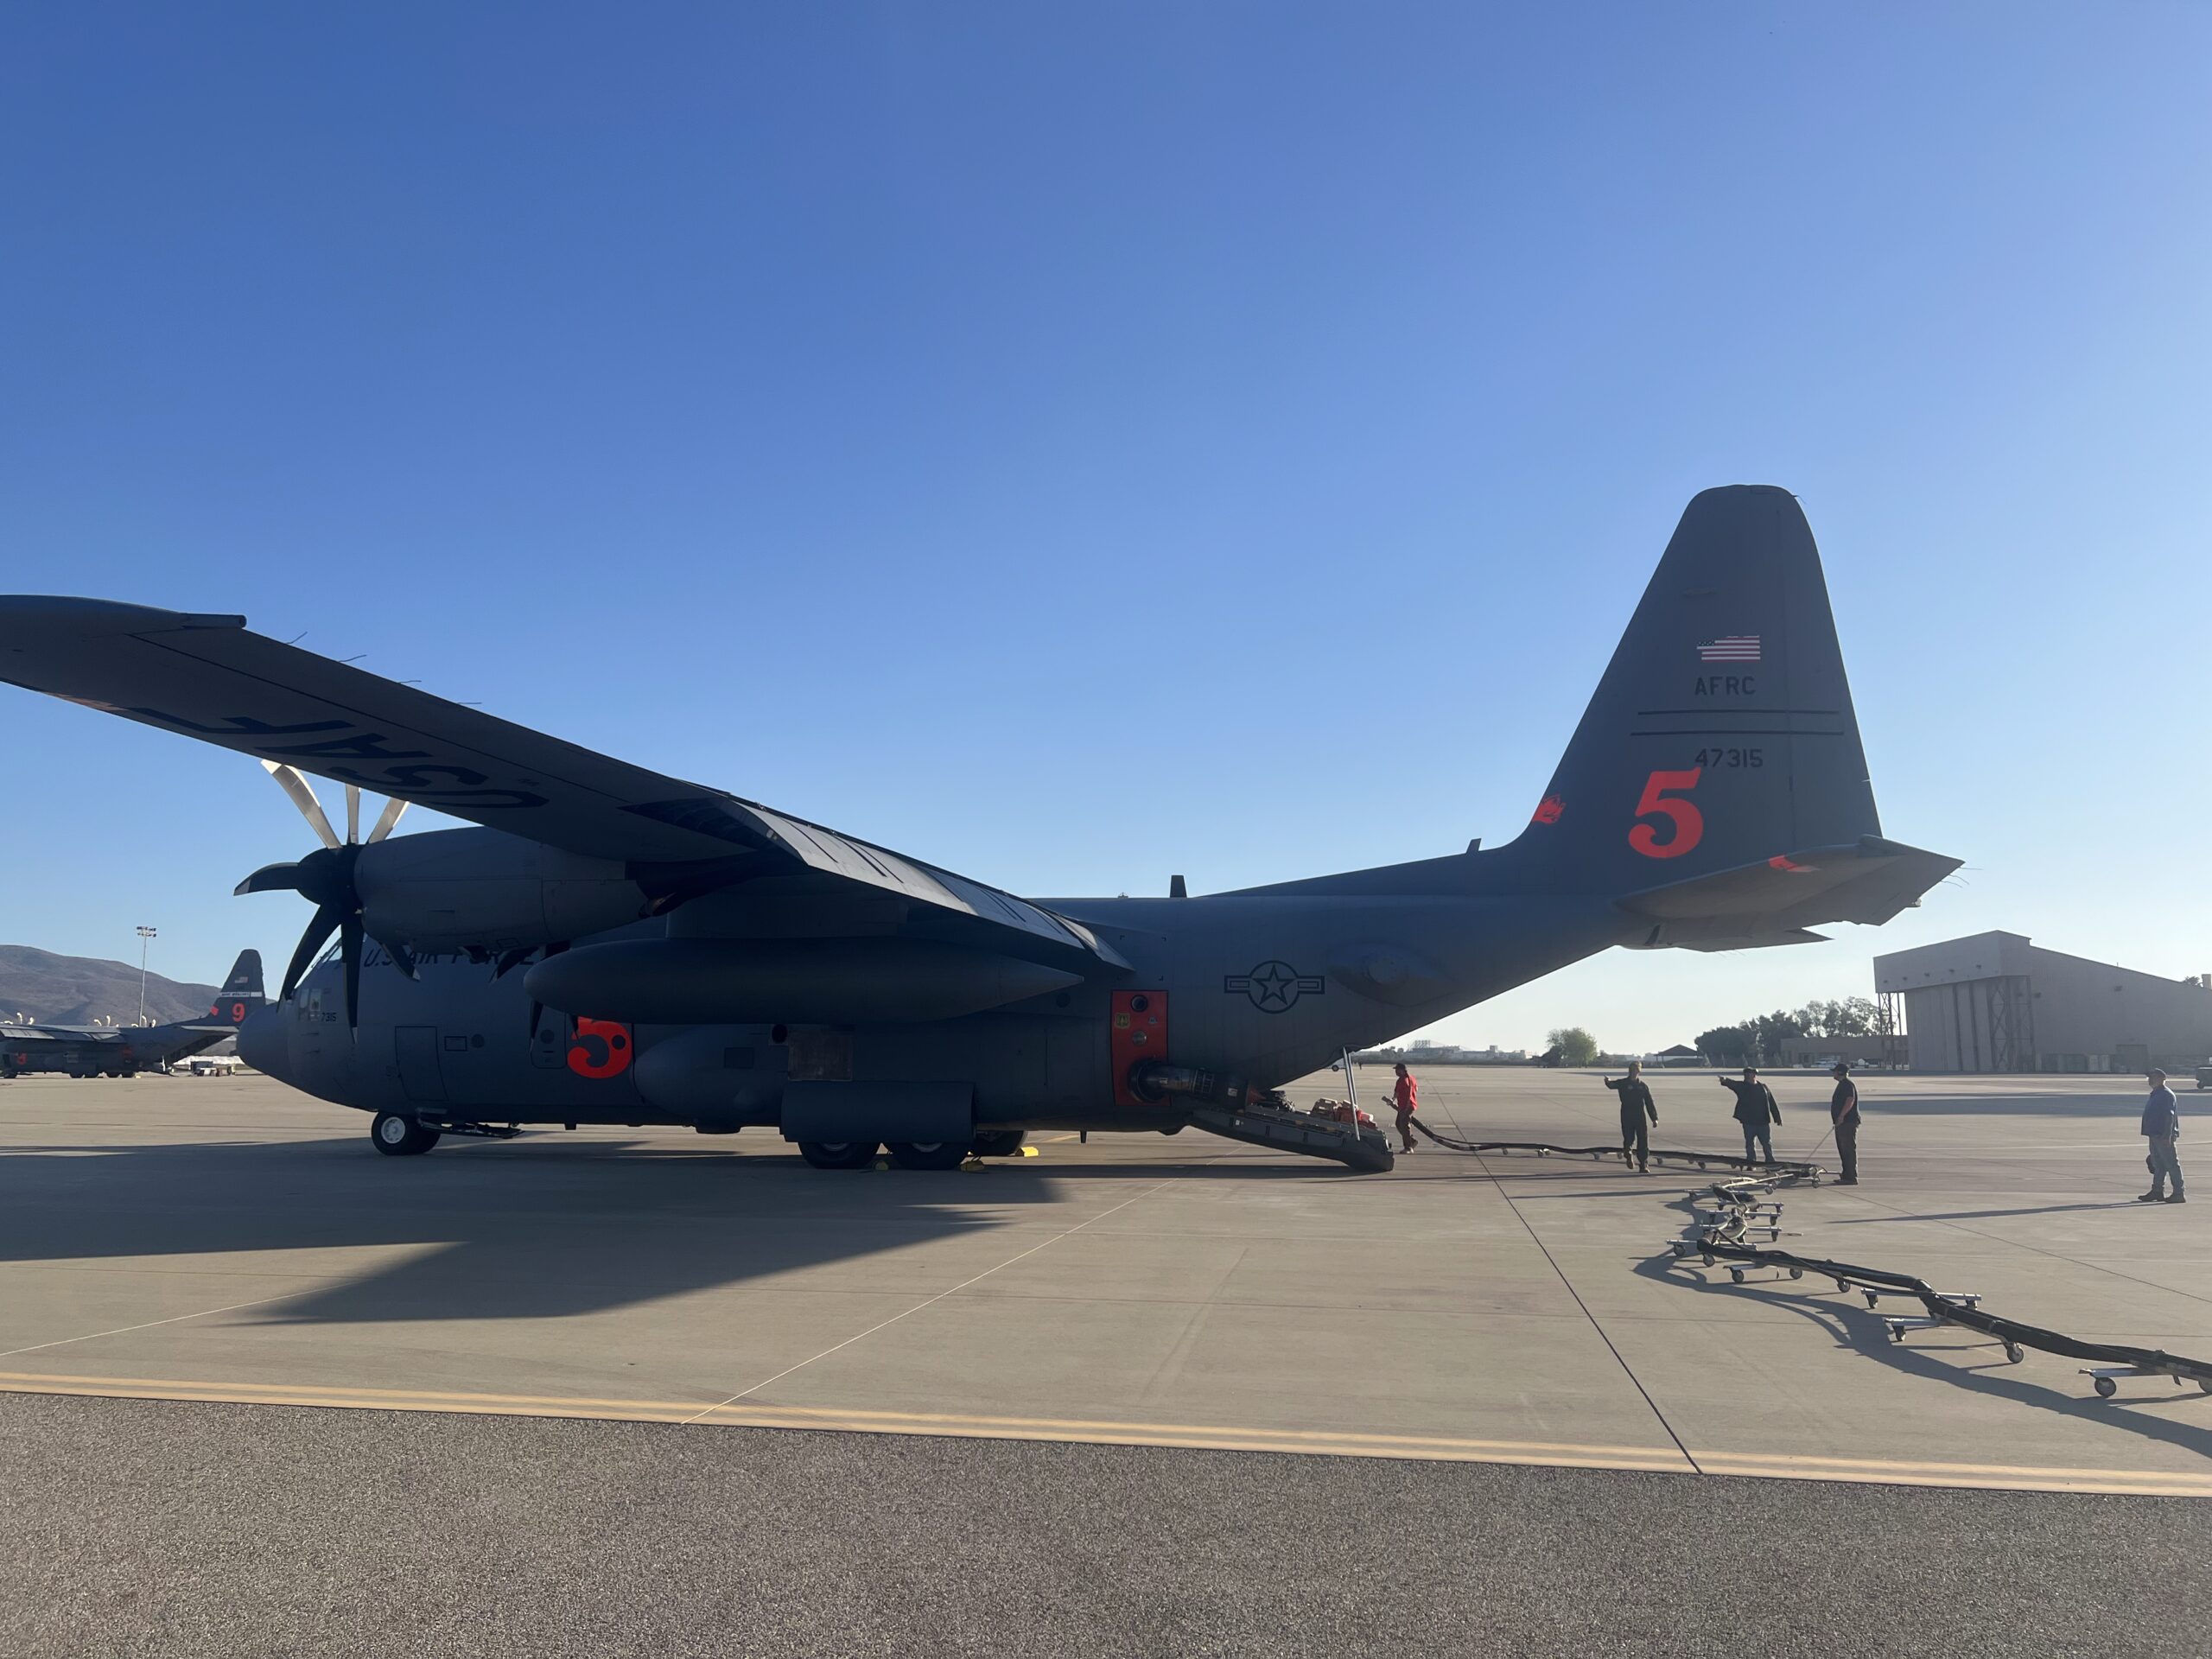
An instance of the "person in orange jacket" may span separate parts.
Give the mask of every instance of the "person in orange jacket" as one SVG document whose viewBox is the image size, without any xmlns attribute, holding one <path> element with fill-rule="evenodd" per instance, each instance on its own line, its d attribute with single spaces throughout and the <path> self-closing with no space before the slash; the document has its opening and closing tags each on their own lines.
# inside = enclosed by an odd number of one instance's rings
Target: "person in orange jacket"
<svg viewBox="0 0 2212 1659">
<path fill-rule="evenodd" d="M 1416 1148 L 1411 1126 L 1417 1109 L 1417 1084 L 1403 1062 L 1395 1064 L 1395 1079 L 1393 1090 L 1393 1103 L 1396 1115 L 1395 1126 L 1402 1142 L 1402 1151 L 1408 1154 Z"/>
</svg>

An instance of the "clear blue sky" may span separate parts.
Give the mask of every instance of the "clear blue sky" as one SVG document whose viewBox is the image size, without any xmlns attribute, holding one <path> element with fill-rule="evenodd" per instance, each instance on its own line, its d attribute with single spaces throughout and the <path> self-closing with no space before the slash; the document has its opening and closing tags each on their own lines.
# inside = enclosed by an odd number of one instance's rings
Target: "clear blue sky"
<svg viewBox="0 0 2212 1659">
<path fill-rule="evenodd" d="M 1969 863 L 1916 915 L 1821 946 L 1723 957 L 1614 954 L 1448 1021 L 1443 1036 L 1519 1046 L 1572 1019 L 1613 1045 L 1661 1045 L 1745 1011 L 1869 989 L 1872 953 L 1990 926 L 2174 976 L 2211 968 L 2212 712 L 2212 12 L 2200 6 L 1667 5 L 106 6 L 17 5 L 0 22 L 0 585 L 245 613 L 260 629 L 642 762 L 752 796 L 1033 895 L 1219 888 L 1499 842 L 1522 825 L 1685 500 L 1716 482 L 1780 482 L 1800 493 L 1822 543 L 1887 831 Z M 127 959 L 149 921 L 162 969 L 208 979 L 247 943 L 281 962 L 307 914 L 292 898 L 227 896 L 245 871 L 310 844 L 293 811 L 251 763 L 24 694 L 0 693 L 0 939 Z"/>
</svg>

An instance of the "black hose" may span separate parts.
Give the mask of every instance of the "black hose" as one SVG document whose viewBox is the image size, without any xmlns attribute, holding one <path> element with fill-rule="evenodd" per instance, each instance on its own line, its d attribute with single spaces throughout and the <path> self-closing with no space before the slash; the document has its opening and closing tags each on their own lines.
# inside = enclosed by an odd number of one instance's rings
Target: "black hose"
<svg viewBox="0 0 2212 1659">
<path fill-rule="evenodd" d="M 1650 1148 L 1645 1154 L 1649 1160 L 1694 1164 L 1700 1167 L 1719 1166 L 1741 1170 L 1778 1182 L 1818 1179 L 1824 1172 L 1820 1165 L 1793 1161 L 1764 1162 L 1729 1154 Z M 1522 1153 L 1615 1158 L 1624 1156 L 1623 1148 L 1614 1143 L 1575 1147 L 1535 1142 L 1469 1141 L 1440 1132 L 1416 1116 L 1411 1120 L 1414 1128 L 1433 1142 L 1448 1149 L 1468 1153 Z"/>
<path fill-rule="evenodd" d="M 1834 1279 L 1840 1283 L 1856 1283 L 1909 1293 L 1919 1300 L 1931 1317 L 1972 1329 L 2012 1344 L 2088 1361 L 2128 1366 L 2212 1384 L 2212 1363 L 2129 1345 L 2089 1343 L 1986 1312 L 1974 1305 L 1941 1294 L 1918 1278 L 1856 1265 L 1713 1239 L 1691 1245 L 1687 1253 L 1713 1259 L 1792 1268 Z"/>
<path fill-rule="evenodd" d="M 1801 1162 L 1764 1163 L 1731 1154 L 1650 1149 L 1649 1159 L 1736 1168 L 1746 1172 L 1745 1178 L 1713 1185 L 1713 1195 L 1736 1208 L 1735 1216 L 1708 1229 L 1703 1239 L 1677 1245 L 1677 1255 L 1794 1269 L 1847 1282 L 1909 1294 L 1918 1299 L 1930 1317 L 1981 1332 L 2009 1344 L 2080 1359 L 2187 1378 L 2212 1392 L 2212 1363 L 2132 1345 L 2090 1343 L 1985 1312 L 1974 1304 L 1942 1295 L 1916 1276 L 1736 1243 L 1754 1221 L 1749 1206 L 1760 1189 L 1774 1184 L 1820 1179 L 1821 1166 Z M 1446 1148 L 1471 1154 L 1527 1152 L 1606 1157 L 1622 1156 L 1622 1148 L 1611 1144 L 1574 1147 L 1534 1142 L 1472 1141 L 1442 1134 L 1415 1116 L 1412 1123 L 1429 1140 Z"/>
</svg>

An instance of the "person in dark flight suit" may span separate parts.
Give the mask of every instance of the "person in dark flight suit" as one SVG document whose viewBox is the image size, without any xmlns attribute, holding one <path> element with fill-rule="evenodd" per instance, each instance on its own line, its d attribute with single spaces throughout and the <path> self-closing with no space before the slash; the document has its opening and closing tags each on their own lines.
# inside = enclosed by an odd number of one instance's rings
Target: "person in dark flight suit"
<svg viewBox="0 0 2212 1659">
<path fill-rule="evenodd" d="M 1736 1096 L 1732 1115 L 1745 1133 L 1745 1160 L 1751 1162 L 1762 1148 L 1765 1163 L 1774 1163 L 1770 1128 L 1781 1121 L 1778 1106 L 1770 1088 L 1759 1080 L 1756 1068 L 1745 1066 L 1741 1082 L 1723 1077 L 1718 1080 Z"/>
<path fill-rule="evenodd" d="M 1641 1062 L 1630 1062 L 1626 1077 L 1618 1079 L 1604 1079 L 1607 1087 L 1618 1093 L 1624 1162 L 1632 1161 L 1639 1173 L 1649 1173 L 1647 1123 L 1656 1124 L 1656 1105 L 1648 1085 L 1641 1078 Z"/>
<path fill-rule="evenodd" d="M 1831 1073 L 1837 1079 L 1831 1103 L 1831 1115 L 1835 1141 L 1843 1171 L 1838 1185 L 1857 1185 L 1857 1140 L 1860 1122 L 1858 1091 L 1847 1063 L 1839 1060 Z"/>
</svg>

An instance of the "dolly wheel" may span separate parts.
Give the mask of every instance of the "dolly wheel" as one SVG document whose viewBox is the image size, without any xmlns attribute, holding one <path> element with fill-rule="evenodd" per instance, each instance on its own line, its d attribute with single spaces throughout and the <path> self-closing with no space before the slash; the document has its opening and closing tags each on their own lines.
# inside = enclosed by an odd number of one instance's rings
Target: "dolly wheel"
<svg viewBox="0 0 2212 1659">
<path fill-rule="evenodd" d="M 397 1156 L 423 1154 L 431 1149 L 441 1139 L 440 1131 L 426 1128 L 410 1116 L 387 1112 L 378 1114 L 372 1123 L 371 1138 L 377 1149 L 384 1154 Z"/>
<path fill-rule="evenodd" d="M 842 1170 L 865 1168 L 872 1166 L 878 1148 L 875 1142 L 800 1142 L 798 1147 L 804 1160 L 815 1168 Z"/>
<path fill-rule="evenodd" d="M 2094 1389 L 2100 1397 L 2111 1398 L 2116 1394 L 2116 1381 L 2110 1377 L 2100 1376 L 2094 1379 Z"/>
<path fill-rule="evenodd" d="M 887 1143 L 887 1150 L 893 1165 L 901 1170 L 951 1170 L 959 1168 L 968 1154 L 968 1141 L 956 1141 L 932 1142 Z"/>
<path fill-rule="evenodd" d="M 2008 1342 L 2005 1345 L 2004 1351 L 2007 1363 L 2017 1364 L 2023 1362 L 2024 1356 L 2024 1350 L 2018 1344 Z"/>
</svg>

